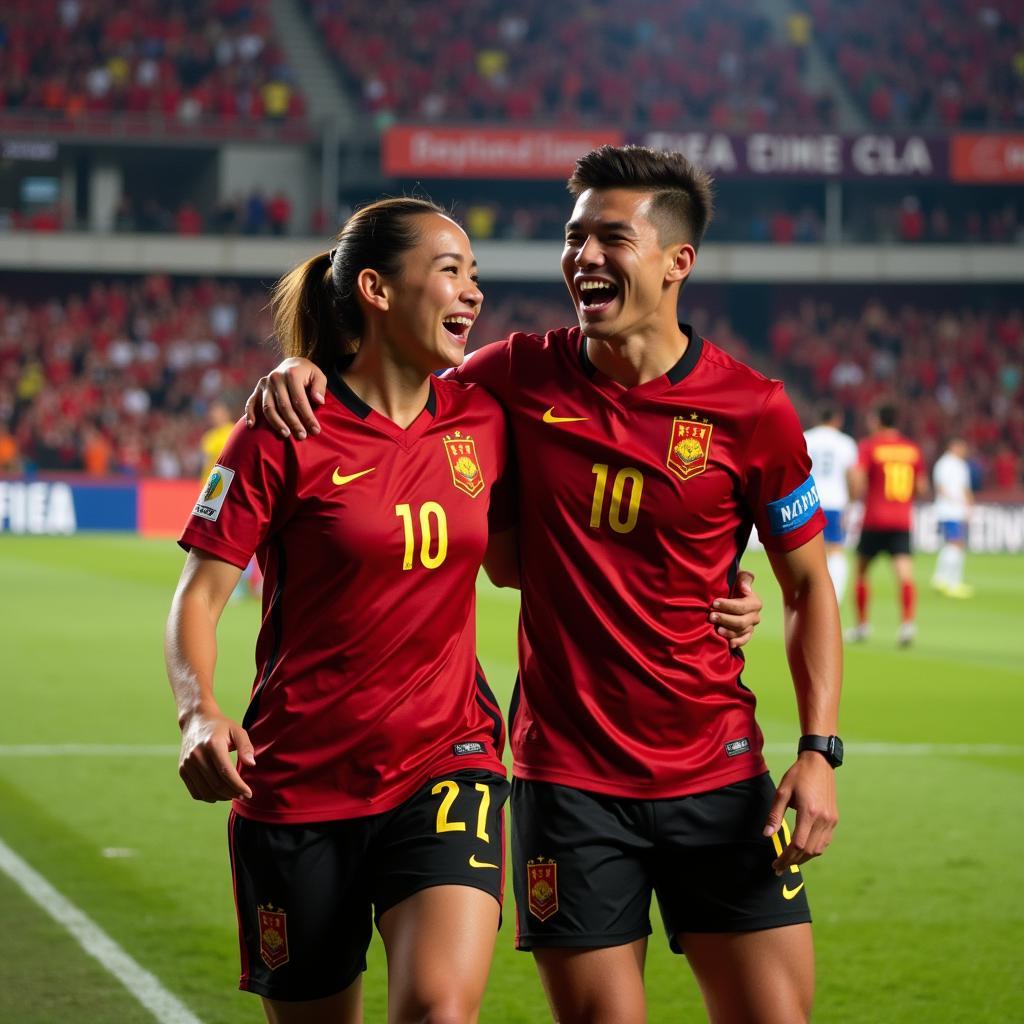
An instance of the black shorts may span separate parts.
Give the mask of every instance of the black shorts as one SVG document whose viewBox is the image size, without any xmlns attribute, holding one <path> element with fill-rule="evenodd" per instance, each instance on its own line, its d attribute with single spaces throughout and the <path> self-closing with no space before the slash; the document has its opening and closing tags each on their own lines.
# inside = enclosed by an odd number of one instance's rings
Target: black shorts
<svg viewBox="0 0 1024 1024">
<path fill-rule="evenodd" d="M 371 939 L 373 923 L 387 910 L 424 888 L 445 884 L 465 885 L 490 893 L 501 905 L 504 879 L 504 806 L 510 787 L 505 778 L 484 770 L 465 770 L 428 782 L 399 807 L 377 815 L 346 820 L 297 825 L 266 824 L 230 814 L 229 842 L 241 951 L 241 989 L 282 1001 L 324 998 L 347 988 L 366 967 L 365 955 Z"/>
<path fill-rule="evenodd" d="M 674 937 L 681 932 L 745 932 L 811 921 L 802 874 L 795 865 L 779 878 L 770 867 L 789 839 L 788 825 L 781 836 L 766 839 L 761 834 L 776 791 L 768 773 L 706 793 L 672 799 L 642 800 L 609 797 L 559 785 L 514 780 L 512 796 L 512 860 L 517 909 L 517 949 L 526 950 L 538 947 L 604 947 L 624 944 L 649 935 L 652 891 L 656 894 L 672 950 L 680 953 Z"/>
<path fill-rule="evenodd" d="M 866 530 L 861 533 L 856 550 L 857 554 L 869 560 L 881 553 L 887 553 L 891 556 L 898 555 L 909 555 L 911 551 L 910 531 L 888 530 Z"/>
</svg>

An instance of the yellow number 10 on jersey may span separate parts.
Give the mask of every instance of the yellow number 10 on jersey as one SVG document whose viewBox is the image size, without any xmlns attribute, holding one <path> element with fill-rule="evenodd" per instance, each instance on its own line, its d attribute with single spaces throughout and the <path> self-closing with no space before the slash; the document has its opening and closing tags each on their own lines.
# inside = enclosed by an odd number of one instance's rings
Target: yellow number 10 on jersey
<svg viewBox="0 0 1024 1024">
<path fill-rule="evenodd" d="M 887 500 L 905 503 L 911 500 L 913 493 L 915 471 L 913 465 L 894 462 L 884 462 L 883 466 L 884 484 L 884 494 Z"/>
<path fill-rule="evenodd" d="M 643 489 L 643 475 L 638 469 L 627 467 L 617 471 L 612 484 L 610 504 L 608 511 L 608 524 L 614 532 L 625 534 L 631 532 L 636 526 Z M 603 522 L 605 498 L 609 473 L 608 464 L 594 464 L 591 471 L 596 477 L 589 526 L 594 529 L 600 529 Z M 630 484 L 628 503 L 623 517 L 623 502 L 626 483 Z"/>
<path fill-rule="evenodd" d="M 427 501 L 419 508 L 418 518 L 421 536 L 420 551 L 420 560 L 425 569 L 435 569 L 443 563 L 446 557 L 448 548 L 448 534 L 446 517 L 443 507 L 435 501 Z M 411 570 L 414 564 L 415 536 L 412 510 L 409 503 L 396 505 L 395 514 L 402 519 L 404 529 L 405 545 L 403 563 L 403 570 Z M 436 551 L 432 553 L 436 533 Z"/>
</svg>

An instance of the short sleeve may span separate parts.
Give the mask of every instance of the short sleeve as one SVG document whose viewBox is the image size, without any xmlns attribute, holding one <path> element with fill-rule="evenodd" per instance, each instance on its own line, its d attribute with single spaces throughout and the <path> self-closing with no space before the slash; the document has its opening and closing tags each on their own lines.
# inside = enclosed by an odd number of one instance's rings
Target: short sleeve
<svg viewBox="0 0 1024 1024">
<path fill-rule="evenodd" d="M 811 474 L 811 463 L 798 416 L 779 383 L 767 400 L 756 425 L 749 445 L 744 486 L 746 499 L 762 542 L 767 550 L 788 551 L 800 547 L 823 529 L 825 521 L 815 483 Z"/>
<path fill-rule="evenodd" d="M 202 489 L 178 543 L 186 550 L 196 547 L 238 567 L 244 569 L 259 546 L 290 515 L 295 487 L 287 487 L 292 452 L 288 441 L 278 437 L 264 424 L 249 430 L 241 420 L 234 428 Z"/>
<path fill-rule="evenodd" d="M 467 355 L 463 363 L 446 375 L 460 382 L 479 384 L 502 402 L 512 387 L 511 361 L 512 338 L 487 344 Z"/>
</svg>

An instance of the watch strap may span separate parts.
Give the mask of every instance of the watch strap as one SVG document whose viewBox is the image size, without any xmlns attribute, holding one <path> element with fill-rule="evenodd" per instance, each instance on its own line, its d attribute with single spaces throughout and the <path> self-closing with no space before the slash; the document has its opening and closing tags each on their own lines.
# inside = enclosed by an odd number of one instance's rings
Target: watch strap
<svg viewBox="0 0 1024 1024">
<path fill-rule="evenodd" d="M 798 754 L 808 750 L 820 753 L 834 769 L 843 763 L 844 750 L 841 739 L 837 736 L 830 736 L 811 734 L 802 735 L 798 744 Z"/>
</svg>

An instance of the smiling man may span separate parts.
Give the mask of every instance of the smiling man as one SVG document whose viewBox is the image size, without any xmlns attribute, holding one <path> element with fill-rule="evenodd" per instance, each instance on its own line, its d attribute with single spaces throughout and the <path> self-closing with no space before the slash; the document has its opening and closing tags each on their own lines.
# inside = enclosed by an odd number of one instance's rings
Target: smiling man
<svg viewBox="0 0 1024 1024">
<path fill-rule="evenodd" d="M 576 203 L 567 225 L 561 266 L 580 326 L 539 335 L 519 334 L 478 351 L 456 373 L 486 386 L 507 408 L 520 456 L 520 677 L 509 720 L 514 761 L 513 848 L 519 948 L 533 951 L 558 1021 L 640 1022 L 645 1014 L 642 973 L 653 889 L 673 948 L 688 955 L 714 1021 L 794 1022 L 808 1017 L 813 996 L 813 949 L 800 864 L 824 850 L 837 818 L 833 774 L 841 669 L 840 624 L 820 533 L 824 524 L 799 421 L 781 386 L 733 359 L 677 321 L 678 294 L 689 277 L 711 212 L 711 181 L 681 156 L 634 147 L 605 147 L 581 158 L 568 185 Z M 706 622 L 703 610 L 731 581 L 755 523 L 784 592 L 787 640 L 805 747 L 776 790 L 767 774 L 751 691 L 740 681 L 745 662 Z M 781 817 L 788 804 L 798 811 L 792 843 Z"/>
<path fill-rule="evenodd" d="M 813 948 L 801 864 L 825 850 L 837 820 L 833 771 L 843 755 L 836 733 L 842 668 L 839 618 L 821 536 L 824 522 L 799 421 L 781 386 L 740 363 L 677 321 L 677 304 L 711 214 L 711 179 L 681 156 L 637 147 L 604 147 L 580 158 L 568 185 L 576 203 L 567 226 L 561 267 L 580 325 L 539 334 L 519 333 L 478 351 L 455 372 L 460 379 L 481 383 L 503 402 L 517 444 L 519 493 L 520 673 L 509 717 L 514 770 L 512 822 L 518 948 L 533 951 L 554 1015 L 563 1024 L 640 1024 L 646 1017 L 643 975 L 652 894 L 656 894 L 671 947 L 688 956 L 713 1021 L 791 1024 L 809 1017 L 814 985 Z M 729 590 L 754 524 L 765 545 L 784 598 L 787 648 L 803 735 L 796 759 L 776 788 L 767 773 L 753 695 L 741 678 L 745 660 L 706 614 L 716 595 Z M 283 395 L 316 379 L 293 365 L 264 394 L 264 410 L 279 426 Z M 792 837 L 782 817 L 787 806 L 797 810 Z"/>
</svg>

